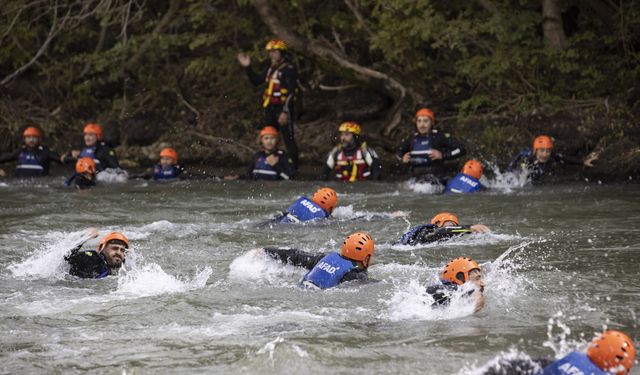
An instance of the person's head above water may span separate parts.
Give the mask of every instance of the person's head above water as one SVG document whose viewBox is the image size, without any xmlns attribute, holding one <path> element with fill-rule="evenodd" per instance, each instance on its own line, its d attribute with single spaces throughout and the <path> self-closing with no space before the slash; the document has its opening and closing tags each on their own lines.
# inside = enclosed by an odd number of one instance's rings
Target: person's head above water
<svg viewBox="0 0 640 375">
<path fill-rule="evenodd" d="M 462 169 L 462 173 L 473 177 L 477 179 L 480 179 L 483 173 L 484 168 L 480 162 L 476 160 L 472 159 L 473 160 L 468 160 L 464 165 Z"/>
<path fill-rule="evenodd" d="M 278 130 L 275 126 L 267 125 L 259 133 L 259 141 L 264 150 L 270 152 L 275 150 L 277 145 L 279 134 Z"/>
<path fill-rule="evenodd" d="M 482 289 L 484 287 L 484 283 L 482 279 L 482 273 L 479 264 L 470 258 L 464 257 L 459 257 L 452 260 L 446 264 L 441 275 L 441 279 L 447 282 L 450 282 L 458 285 L 462 285 L 468 281 L 472 282 Z"/>
<path fill-rule="evenodd" d="M 178 160 L 178 153 L 172 148 L 167 147 L 167 148 L 162 149 L 159 155 L 160 157 L 160 165 L 163 167 L 169 167 L 169 166 L 177 164 Z"/>
<path fill-rule="evenodd" d="M 76 173 L 92 179 L 96 172 L 96 163 L 92 158 L 88 157 L 83 157 L 78 159 L 75 166 Z"/>
<path fill-rule="evenodd" d="M 323 209 L 330 214 L 333 210 L 337 204 L 338 200 L 337 193 L 331 188 L 326 187 L 317 190 L 312 197 L 311 200 Z"/>
<path fill-rule="evenodd" d="M 533 152 L 536 158 L 540 163 L 544 163 L 548 161 L 551 156 L 552 148 L 553 150 L 554 144 L 553 140 L 550 136 L 542 135 L 535 138 L 533 142 Z"/>
<path fill-rule="evenodd" d="M 338 130 L 340 134 L 340 142 L 343 147 L 349 147 L 355 144 L 356 140 L 360 137 L 362 131 L 361 126 L 357 123 L 353 121 L 347 121 L 340 124 Z"/>
<path fill-rule="evenodd" d="M 374 254 L 374 241 L 369 234 L 362 232 L 357 232 L 348 236 L 343 243 L 341 251 L 342 256 L 351 260 L 361 262 L 365 271 L 368 267 Z"/>
<path fill-rule="evenodd" d="M 426 135 L 430 132 L 433 127 L 435 123 L 435 117 L 434 113 L 429 108 L 423 107 L 416 112 L 415 118 L 416 128 L 419 134 Z"/>
<path fill-rule="evenodd" d="M 42 137 L 42 135 L 39 129 L 35 127 L 31 126 L 29 126 L 24 130 L 23 135 L 24 143 L 29 147 L 35 147 L 39 144 Z"/>
<path fill-rule="evenodd" d="M 599 334 L 588 344 L 587 355 L 592 362 L 604 371 L 615 374 L 628 374 L 634 365 L 635 349 L 633 342 L 626 334 L 615 330 L 608 330 Z"/>
<path fill-rule="evenodd" d="M 83 132 L 85 145 L 90 147 L 95 145 L 98 141 L 102 141 L 104 135 L 102 127 L 98 124 L 93 123 L 89 123 L 84 126 Z"/>
<path fill-rule="evenodd" d="M 129 247 L 129 242 L 126 236 L 119 232 L 111 232 L 100 240 L 97 250 L 97 253 L 103 256 L 108 266 L 114 268 L 120 268 L 124 261 L 126 256 L 126 251 Z"/>
<path fill-rule="evenodd" d="M 440 212 L 432 218 L 430 223 L 437 227 L 456 226 L 460 225 L 457 216 L 454 215 L 448 212 Z"/>
</svg>

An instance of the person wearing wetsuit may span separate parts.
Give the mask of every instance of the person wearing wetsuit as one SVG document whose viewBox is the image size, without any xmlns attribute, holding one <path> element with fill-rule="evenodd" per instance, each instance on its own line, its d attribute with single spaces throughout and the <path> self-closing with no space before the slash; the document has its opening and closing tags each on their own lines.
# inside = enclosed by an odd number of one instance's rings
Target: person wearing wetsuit
<svg viewBox="0 0 640 375">
<path fill-rule="evenodd" d="M 457 216 L 447 212 L 441 212 L 434 216 L 431 220 L 430 224 L 425 224 L 414 227 L 402 235 L 399 241 L 394 244 L 410 245 L 412 246 L 446 240 L 463 235 L 473 233 L 485 233 L 490 232 L 489 228 L 483 224 L 465 225 L 460 225 Z"/>
<path fill-rule="evenodd" d="M 25 129 L 23 133 L 24 144 L 17 150 L 13 152 L 0 155 L 0 164 L 5 162 L 18 160 L 15 171 L 15 177 L 24 178 L 46 176 L 49 174 L 50 162 L 52 161 L 60 163 L 60 156 L 55 152 L 40 144 L 42 137 L 40 130 L 36 127 L 30 126 Z M 5 176 L 4 170 L 0 169 L 0 176 Z"/>
<path fill-rule="evenodd" d="M 517 359 L 509 360 L 503 359 L 486 370 L 482 375 L 517 375 L 521 374 L 542 375 L 596 375 L 619 374 L 629 374 L 634 365 L 635 349 L 633 341 L 625 334 L 616 330 L 606 330 L 595 337 L 588 345 L 586 353 L 574 351 L 555 361 L 547 359 Z"/>
<path fill-rule="evenodd" d="M 274 39 L 267 42 L 266 47 L 271 62 L 270 66 L 261 73 L 257 73 L 252 69 L 250 57 L 244 53 L 239 53 L 237 57 L 240 65 L 244 67 L 250 82 L 255 86 L 266 85 L 262 98 L 262 107 L 264 111 L 264 124 L 276 125 L 283 136 L 285 146 L 292 160 L 293 168 L 297 170 L 298 166 L 298 150 L 294 136 L 294 102 L 298 86 L 298 74 L 296 68 L 291 62 L 286 43 L 281 40 Z"/>
<path fill-rule="evenodd" d="M 311 199 L 301 196 L 295 203 L 288 207 L 286 211 L 274 218 L 274 221 L 282 223 L 295 223 L 306 222 L 325 219 L 329 217 L 337 204 L 338 199 L 335 190 L 326 187 L 320 189 L 315 192 Z"/>
<path fill-rule="evenodd" d="M 64 259 L 70 265 L 69 274 L 77 277 L 98 279 L 117 274 L 123 263 L 125 262 L 126 254 L 129 244 L 128 240 L 124 234 L 117 232 L 111 232 L 100 240 L 97 250 L 82 250 L 82 244 L 72 250 Z M 98 236 L 97 230 L 93 229 L 93 238 Z"/>
<path fill-rule="evenodd" d="M 352 121 L 343 122 L 339 127 L 340 137 L 340 144 L 332 149 L 329 154 L 322 171 L 321 176 L 321 180 L 327 180 L 331 177 L 346 182 L 352 182 L 366 180 L 379 180 L 381 177 L 381 165 L 378 157 L 375 151 L 364 142 L 360 140 L 361 133 L 361 129 L 360 125 Z"/>
<path fill-rule="evenodd" d="M 316 289 L 327 289 L 348 281 L 368 279 L 367 270 L 374 253 L 374 242 L 369 234 L 358 232 L 347 237 L 344 242 L 340 253 L 334 252 L 327 254 L 311 254 L 296 249 L 276 248 L 268 247 L 263 249 L 264 253 L 281 262 L 305 268 L 309 270 L 303 277 L 300 283 L 301 287 Z"/>
<path fill-rule="evenodd" d="M 69 187 L 73 185 L 76 188 L 80 190 L 88 189 L 96 186 L 96 165 L 93 159 L 89 157 L 81 157 L 76 163 L 75 170 L 77 171 L 64 182 L 65 187 Z"/>
<path fill-rule="evenodd" d="M 449 180 L 443 192 L 445 194 L 454 193 L 465 194 L 479 192 L 483 187 L 480 181 L 483 171 L 483 167 L 481 163 L 476 160 L 469 160 L 464 165 L 461 171 L 453 179 Z"/>
<path fill-rule="evenodd" d="M 224 176 L 226 180 L 244 179 L 253 180 L 289 180 L 293 178 L 296 173 L 291 160 L 286 152 L 277 148 L 277 144 L 279 133 L 275 127 L 271 126 L 266 126 L 259 132 L 259 139 L 262 149 L 255 154 L 252 159 L 245 174 L 238 176 L 239 175 Z"/>
<path fill-rule="evenodd" d="M 554 142 L 552 138 L 546 135 L 542 135 L 535 138 L 531 149 L 525 149 L 515 156 L 506 169 L 511 172 L 520 173 L 528 173 L 528 177 L 533 184 L 538 184 L 543 182 L 544 178 L 553 174 L 557 165 L 571 164 L 572 165 L 581 165 L 587 167 L 593 167 L 593 162 L 598 159 L 597 154 L 591 155 L 584 160 L 559 153 L 553 152 Z"/>
<path fill-rule="evenodd" d="M 484 283 L 481 269 L 477 262 L 469 258 L 464 257 L 460 257 L 454 259 L 447 263 L 441 275 L 440 283 L 426 287 L 426 293 L 434 298 L 433 307 L 449 305 L 452 295 L 467 282 L 472 282 L 477 287 L 468 292 L 468 296 L 475 299 L 475 313 L 483 308 L 484 304 Z"/>
<path fill-rule="evenodd" d="M 83 132 L 84 144 L 78 149 L 65 153 L 62 157 L 62 161 L 65 163 L 76 163 L 79 158 L 84 157 L 91 157 L 95 162 L 97 171 L 102 171 L 108 168 L 120 168 L 120 166 L 113 147 L 103 140 L 104 136 L 102 127 L 98 124 L 89 123 L 84 128 Z"/>
<path fill-rule="evenodd" d="M 404 164 L 408 164 L 409 168 L 410 176 L 420 181 L 438 184 L 442 184 L 446 173 L 445 161 L 454 160 L 463 156 L 466 152 L 462 143 L 452 137 L 450 133 L 443 132 L 434 127 L 435 123 L 435 115 L 429 108 L 422 108 L 416 112 L 415 118 L 417 132 L 412 136 L 404 140 L 399 148 L 396 152 L 396 157 Z"/>
</svg>

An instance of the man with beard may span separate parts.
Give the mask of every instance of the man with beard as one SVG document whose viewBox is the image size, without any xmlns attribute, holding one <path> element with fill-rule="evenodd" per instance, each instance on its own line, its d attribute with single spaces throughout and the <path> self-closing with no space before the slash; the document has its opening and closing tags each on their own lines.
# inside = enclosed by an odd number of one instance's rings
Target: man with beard
<svg viewBox="0 0 640 375">
<path fill-rule="evenodd" d="M 336 179 L 348 182 L 352 182 L 366 180 L 379 180 L 381 176 L 381 165 L 377 155 L 373 149 L 360 139 L 361 133 L 361 126 L 357 123 L 352 121 L 343 122 L 339 127 L 340 137 L 340 144 L 333 148 L 329 154 L 322 172 L 321 179 L 328 180 L 333 172 Z"/>
<path fill-rule="evenodd" d="M 84 278 L 92 278 L 97 279 L 116 274 L 124 263 L 129 245 L 127 237 L 123 234 L 118 232 L 111 232 L 100 240 L 97 250 L 81 250 L 82 244 L 72 250 L 64 259 L 70 266 L 69 273 L 73 276 Z M 98 237 L 98 231 L 94 228 L 89 228 L 92 239 Z"/>
</svg>

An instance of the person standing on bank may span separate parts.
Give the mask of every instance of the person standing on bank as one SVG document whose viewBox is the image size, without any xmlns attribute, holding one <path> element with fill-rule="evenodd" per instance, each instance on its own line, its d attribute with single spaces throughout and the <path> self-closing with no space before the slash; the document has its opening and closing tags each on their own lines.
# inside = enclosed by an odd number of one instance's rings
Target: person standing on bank
<svg viewBox="0 0 640 375">
<path fill-rule="evenodd" d="M 298 149 L 294 137 L 293 117 L 294 101 L 298 83 L 298 77 L 297 70 L 291 62 L 287 44 L 283 40 L 274 39 L 267 42 L 265 49 L 269 52 L 270 66 L 261 73 L 257 73 L 252 69 L 250 55 L 240 52 L 237 56 L 240 65 L 244 67 L 250 82 L 255 86 L 266 85 L 262 100 L 262 105 L 265 117 L 263 124 L 277 124 L 279 130 L 283 137 L 287 151 L 293 162 L 294 169 L 298 169 Z"/>
</svg>

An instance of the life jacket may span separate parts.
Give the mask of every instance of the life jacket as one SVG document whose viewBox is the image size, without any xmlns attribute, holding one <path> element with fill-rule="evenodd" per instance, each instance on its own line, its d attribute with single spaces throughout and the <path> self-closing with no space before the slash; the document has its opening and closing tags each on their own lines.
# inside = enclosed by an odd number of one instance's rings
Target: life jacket
<svg viewBox="0 0 640 375">
<path fill-rule="evenodd" d="M 254 168 L 252 172 L 253 179 L 266 180 L 278 180 L 279 178 L 277 171 L 274 170 L 273 167 L 266 162 L 267 155 L 265 153 L 261 153 L 255 161 Z"/>
<path fill-rule="evenodd" d="M 158 164 L 154 166 L 154 170 L 153 179 L 157 181 L 159 180 L 166 181 L 170 180 L 174 180 L 178 178 L 180 172 L 179 168 L 175 165 L 169 166 L 165 168 Z"/>
<path fill-rule="evenodd" d="M 289 93 L 287 89 L 281 86 L 282 69 L 286 66 L 286 62 L 276 68 L 270 67 L 267 72 L 265 80 L 267 84 L 267 86 L 263 94 L 263 108 L 266 108 L 270 105 L 284 105 L 288 97 Z"/>
<path fill-rule="evenodd" d="M 16 168 L 16 176 L 20 177 L 25 176 L 35 176 L 44 174 L 44 168 L 41 164 L 37 154 L 34 150 L 25 147 L 21 151 L 18 157 Z"/>
<path fill-rule="evenodd" d="M 588 355 L 578 352 L 571 352 L 566 356 L 554 362 L 543 370 L 543 375 L 606 375 L 607 373 L 595 365 L 587 356 Z"/>
<path fill-rule="evenodd" d="M 280 220 L 281 223 L 292 223 L 303 222 L 327 218 L 329 215 L 326 211 L 311 200 L 303 196 L 302 196 L 293 204 L 287 208 L 287 212 Z"/>
<path fill-rule="evenodd" d="M 460 172 L 449 182 L 442 193 L 473 193 L 477 192 L 481 190 L 481 185 L 479 180 L 474 177 L 468 175 Z"/>
<path fill-rule="evenodd" d="M 96 164 L 96 168 L 97 170 L 101 170 L 100 161 L 96 156 L 97 147 L 97 143 L 96 145 L 90 147 L 88 146 L 83 147 L 78 158 L 87 157 L 89 157 L 93 159 Z"/>
<path fill-rule="evenodd" d="M 369 165 L 366 159 L 365 160 L 366 146 L 364 142 L 359 146 L 349 155 L 346 154 L 342 146 L 340 144 L 336 158 L 336 162 L 335 166 L 336 174 L 336 178 L 346 182 L 353 182 L 359 180 L 365 180 L 371 173 L 369 169 Z"/>
<path fill-rule="evenodd" d="M 413 166 L 422 166 L 430 164 L 431 160 L 428 154 L 428 151 L 431 150 L 432 137 L 428 135 L 427 136 L 417 135 L 413 138 L 411 145 L 410 158 L 409 164 Z"/>
<path fill-rule="evenodd" d="M 331 252 L 320 260 L 303 278 L 301 282 L 301 286 L 317 287 L 321 289 L 325 289 L 333 287 L 339 284 L 344 275 L 355 268 L 353 262 L 342 257 L 337 252 Z"/>
</svg>

